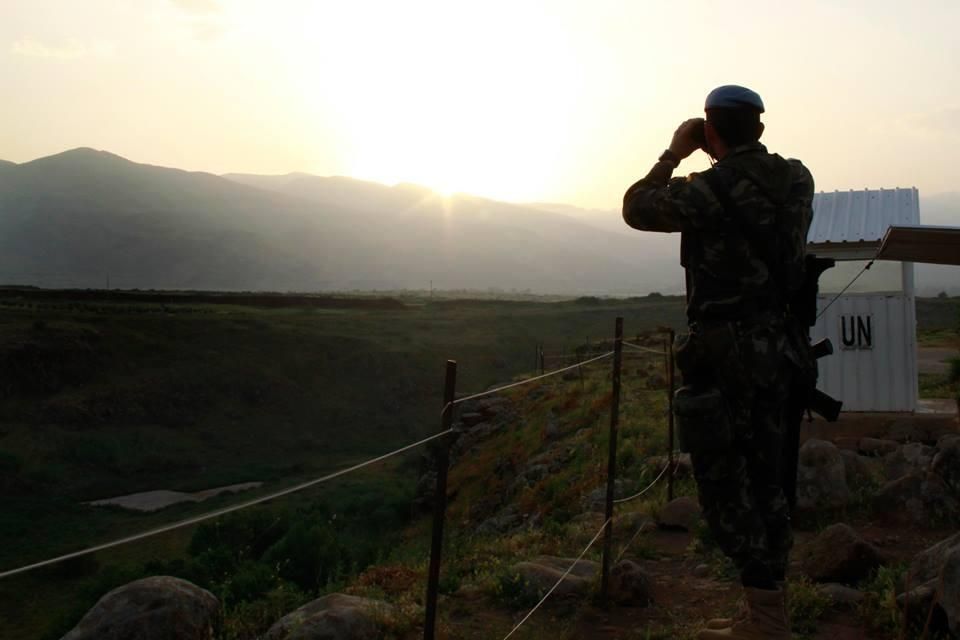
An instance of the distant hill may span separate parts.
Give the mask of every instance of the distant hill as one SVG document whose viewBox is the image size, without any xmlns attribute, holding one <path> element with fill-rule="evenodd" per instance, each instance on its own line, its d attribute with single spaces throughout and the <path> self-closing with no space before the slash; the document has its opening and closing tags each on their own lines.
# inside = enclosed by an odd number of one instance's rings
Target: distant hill
<svg viewBox="0 0 960 640">
<path fill-rule="evenodd" d="M 426 288 L 432 279 L 435 288 L 512 289 L 548 293 L 644 293 L 651 290 L 678 291 L 680 279 L 674 258 L 665 263 L 644 254 L 637 239 L 611 233 L 555 213 L 468 196 L 444 199 L 421 187 L 409 185 L 387 186 L 344 178 L 320 178 L 310 175 L 225 177 L 135 163 L 107 152 L 83 148 L 0 169 L 0 282 L 68 287 L 118 287 L 247 290 L 320 290 Z"/>
</svg>

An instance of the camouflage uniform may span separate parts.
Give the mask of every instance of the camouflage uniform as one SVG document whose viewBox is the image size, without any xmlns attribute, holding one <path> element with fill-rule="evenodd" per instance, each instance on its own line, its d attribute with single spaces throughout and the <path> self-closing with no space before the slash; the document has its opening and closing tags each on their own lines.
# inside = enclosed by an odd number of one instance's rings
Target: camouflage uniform
<svg viewBox="0 0 960 640">
<path fill-rule="evenodd" d="M 647 176 L 631 186 L 624 196 L 623 217 L 630 226 L 646 231 L 683 232 L 681 261 L 687 272 L 689 334 L 677 340 L 677 360 L 688 388 L 714 389 L 728 421 L 717 420 L 722 411 L 707 412 L 701 425 L 682 425 L 697 443 L 690 447 L 701 505 L 715 541 L 742 571 L 751 561 L 764 563 L 777 578 L 782 578 L 792 541 L 788 507 L 781 484 L 786 425 L 782 414 L 793 374 L 806 364 L 784 301 L 803 279 L 806 234 L 812 218 L 813 178 L 800 162 L 768 153 L 760 142 L 734 148 L 708 172 L 670 180 L 672 166 L 659 161 Z"/>
</svg>

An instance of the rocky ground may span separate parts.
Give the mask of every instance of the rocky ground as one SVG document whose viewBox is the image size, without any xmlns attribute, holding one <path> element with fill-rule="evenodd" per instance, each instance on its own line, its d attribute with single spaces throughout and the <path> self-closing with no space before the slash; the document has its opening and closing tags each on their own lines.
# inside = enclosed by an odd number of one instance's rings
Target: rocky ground
<svg viewBox="0 0 960 640">
<path fill-rule="evenodd" d="M 900 421 L 868 435 L 861 425 L 824 434 L 811 427 L 800 454 L 796 543 L 789 581 L 796 635 L 822 639 L 958 637 L 960 626 L 960 439 L 955 420 L 934 427 Z M 582 548 L 603 524 L 601 496 L 593 486 L 581 488 L 560 473 L 577 466 L 583 451 L 601 449 L 589 431 L 562 417 L 555 407 L 569 400 L 564 394 L 540 392 L 523 400 L 544 405 L 539 419 L 528 418 L 513 399 L 497 398 L 474 403 L 461 414 L 453 457 L 450 520 L 473 529 L 476 539 L 507 547 L 513 559 L 492 590 L 482 572 L 463 570 L 464 577 L 441 597 L 440 638 L 501 638 L 574 561 L 568 550 Z M 695 497 L 686 494 L 673 501 L 649 501 L 619 512 L 614 547 L 622 556 L 612 572 L 610 605 L 598 604 L 596 552 L 577 562 L 554 594 L 514 638 L 689 638 L 707 617 L 737 612 L 738 593 L 731 568 L 705 538 Z M 379 598 L 360 586 L 319 598 L 277 620 L 262 637 L 271 640 L 417 638 L 422 611 L 418 604 L 424 566 L 376 567 Z M 220 610 L 207 592 L 172 578 L 147 578 L 107 594 L 66 638 L 214 638 Z M 560 532 L 548 535 L 544 514 L 530 506 L 564 490 L 579 496 L 575 510 Z M 417 501 L 425 509 L 431 504 L 434 475 L 425 472 Z M 462 569 L 483 552 L 450 548 L 458 558 L 446 570 Z M 681 458 L 673 475 L 679 487 L 691 487 L 689 461 Z M 507 425 L 531 421 L 528 435 L 506 432 Z M 626 480 L 618 486 L 618 496 L 636 490 Z M 657 470 L 663 460 L 647 458 L 643 467 Z M 414 600 L 388 598 L 406 590 L 414 594 Z M 604 404 L 594 401 L 587 409 L 604 415 Z M 507 442 L 516 447 L 516 456 L 504 456 Z M 150 629 L 124 636 L 130 628 Z"/>
</svg>

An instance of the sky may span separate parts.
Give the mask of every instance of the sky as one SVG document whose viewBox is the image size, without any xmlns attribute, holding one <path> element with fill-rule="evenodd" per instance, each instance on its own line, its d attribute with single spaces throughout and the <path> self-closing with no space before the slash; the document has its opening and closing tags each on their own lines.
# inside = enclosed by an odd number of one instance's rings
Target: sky
<svg viewBox="0 0 960 640">
<path fill-rule="evenodd" d="M 22 162 L 81 146 L 104 149 L 139 162 L 214 172 L 284 173 L 296 171 L 426 185 L 445 193 L 464 192 L 515 201 L 550 201 L 592 208 L 618 208 L 623 191 L 649 169 L 683 119 L 701 115 L 705 95 L 718 84 L 743 84 L 759 92 L 766 103 L 764 143 L 783 156 L 800 158 L 812 170 L 819 190 L 917 186 L 922 195 L 958 191 L 955 149 L 960 143 L 960 1 L 802 2 L 594 0 L 403 0 L 0 0 L 0 159 Z M 710 166 L 700 152 L 680 165 L 685 173 Z"/>
</svg>

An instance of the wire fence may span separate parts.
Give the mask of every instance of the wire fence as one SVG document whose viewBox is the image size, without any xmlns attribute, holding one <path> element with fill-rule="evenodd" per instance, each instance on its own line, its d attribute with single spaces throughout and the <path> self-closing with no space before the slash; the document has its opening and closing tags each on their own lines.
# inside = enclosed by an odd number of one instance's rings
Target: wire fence
<svg viewBox="0 0 960 640">
<path fill-rule="evenodd" d="M 514 382 L 457 398 L 455 393 L 456 379 L 456 362 L 448 361 L 444 400 L 440 414 L 441 428 L 437 433 L 375 457 L 319 477 L 255 498 L 104 543 L 0 572 L 0 579 L 6 578 L 145 539 L 226 515 L 314 487 L 379 463 L 434 441 L 441 441 L 440 454 L 437 458 L 437 487 L 435 493 L 433 539 L 428 580 L 424 629 L 424 640 L 434 640 L 436 607 L 447 495 L 446 487 L 449 453 L 453 438 L 452 413 L 457 406 L 467 402 L 499 394 L 511 389 L 536 383 L 575 370 L 612 358 L 613 368 L 611 379 L 614 391 L 611 411 L 609 456 L 607 478 L 607 497 L 604 523 L 577 558 L 540 600 L 504 638 L 510 638 L 545 603 L 599 539 L 605 534 L 601 582 L 601 596 L 607 597 L 607 576 L 611 559 L 612 530 L 615 519 L 613 507 L 639 498 L 649 492 L 665 477 L 670 481 L 673 475 L 666 472 L 674 465 L 672 420 L 673 362 L 670 346 L 673 336 L 669 329 L 669 340 L 664 336 L 664 349 L 658 350 L 639 344 L 632 344 L 622 338 L 622 318 L 617 318 L 613 349 L 585 359 L 578 357 L 575 363 Z M 668 462 L 650 484 L 636 494 L 620 499 L 613 499 L 615 478 L 620 379 L 624 346 L 638 353 L 663 357 L 669 374 L 668 394 L 669 438 Z M 639 528 L 613 561 L 618 562 L 640 533 Z M 545 359 L 541 346 L 537 348 L 541 368 Z M 672 482 L 668 488 L 668 494 L 672 499 Z"/>
</svg>

